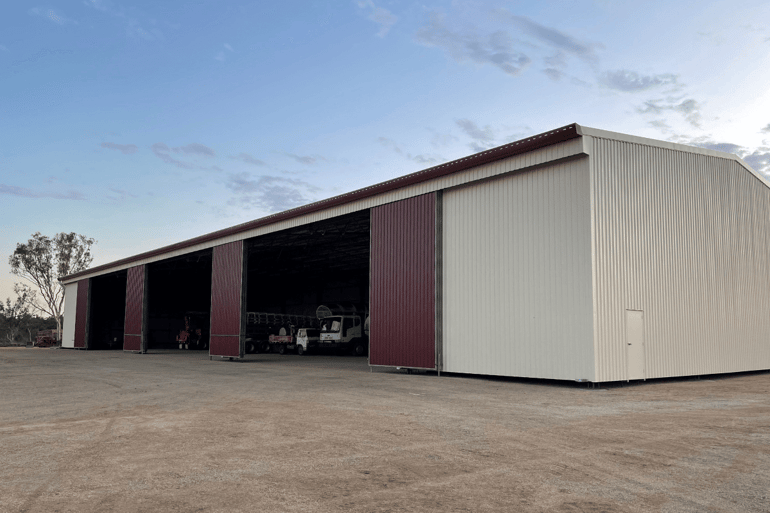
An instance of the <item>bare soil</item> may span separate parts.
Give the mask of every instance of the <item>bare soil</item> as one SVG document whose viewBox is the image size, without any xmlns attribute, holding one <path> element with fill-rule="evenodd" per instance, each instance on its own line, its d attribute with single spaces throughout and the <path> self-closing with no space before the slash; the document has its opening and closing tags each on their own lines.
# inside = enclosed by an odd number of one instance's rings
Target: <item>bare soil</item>
<svg viewBox="0 0 770 513">
<path fill-rule="evenodd" d="M 254 355 L 244 362 L 210 361 L 205 353 L 167 351 L 141 355 L 111 351 L 89 352 L 59 349 L 0 348 L 0 512 L 274 511 L 351 512 L 441 511 L 672 512 L 770 512 L 770 372 L 705 379 L 669 380 L 593 389 L 568 384 L 474 377 L 403 373 L 392 369 L 370 371 L 364 357 Z"/>
</svg>

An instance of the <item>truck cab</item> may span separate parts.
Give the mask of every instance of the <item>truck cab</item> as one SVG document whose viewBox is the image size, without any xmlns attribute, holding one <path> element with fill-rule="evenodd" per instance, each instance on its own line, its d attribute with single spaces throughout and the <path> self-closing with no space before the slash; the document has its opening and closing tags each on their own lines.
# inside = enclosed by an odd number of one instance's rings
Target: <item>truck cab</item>
<svg viewBox="0 0 770 513">
<path fill-rule="evenodd" d="M 361 355 L 365 354 L 368 349 L 366 339 L 363 335 L 363 329 L 361 317 L 357 315 L 331 315 L 320 320 L 321 328 L 319 345 L 322 347 L 348 347 L 352 349 L 354 354 Z"/>
<path fill-rule="evenodd" d="M 306 354 L 310 349 L 318 346 L 320 339 L 320 330 L 316 328 L 301 328 L 297 331 L 296 340 L 296 345 L 297 353 L 300 355 Z"/>
</svg>

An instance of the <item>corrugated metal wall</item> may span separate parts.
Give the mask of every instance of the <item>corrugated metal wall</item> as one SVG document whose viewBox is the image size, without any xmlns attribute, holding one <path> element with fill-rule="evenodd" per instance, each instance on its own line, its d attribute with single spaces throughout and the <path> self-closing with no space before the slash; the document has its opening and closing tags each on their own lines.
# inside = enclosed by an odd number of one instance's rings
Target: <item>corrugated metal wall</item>
<svg viewBox="0 0 770 513">
<path fill-rule="evenodd" d="M 237 241 L 231 243 L 213 247 L 212 272 L 211 330 L 210 341 L 210 355 L 237 357 L 242 356 L 241 330 L 243 301 L 243 241 Z"/>
<path fill-rule="evenodd" d="M 560 379 L 594 379 L 591 262 L 591 215 L 588 158 L 580 158 L 533 171 L 445 191 L 443 197 L 443 338 L 444 370 L 450 372 Z"/>
<path fill-rule="evenodd" d="M 370 364 L 377 365 L 432 369 L 436 367 L 435 346 L 435 249 L 436 217 L 436 192 L 385 205 L 372 209 L 371 219 Z"/>
<path fill-rule="evenodd" d="M 643 311 L 644 367 L 647 378 L 718 373 L 770 368 L 770 189 L 734 160 L 600 138 L 591 138 L 592 184 L 595 209 L 594 217 L 597 381 L 625 380 L 628 376 L 626 310 Z"/>
<path fill-rule="evenodd" d="M 77 299 L 75 321 L 74 348 L 87 348 L 88 338 L 88 327 L 90 304 L 90 277 L 77 281 Z"/>
<path fill-rule="evenodd" d="M 65 306 L 63 318 L 62 343 L 62 347 L 70 348 L 74 348 L 77 299 L 78 283 L 77 282 L 65 285 Z"/>
<path fill-rule="evenodd" d="M 145 265 L 140 265 L 128 269 L 127 274 L 126 299 L 125 312 L 124 337 L 124 350 L 129 351 L 141 351 L 144 332 L 144 325 L 143 320 L 144 316 L 145 278 Z"/>
</svg>

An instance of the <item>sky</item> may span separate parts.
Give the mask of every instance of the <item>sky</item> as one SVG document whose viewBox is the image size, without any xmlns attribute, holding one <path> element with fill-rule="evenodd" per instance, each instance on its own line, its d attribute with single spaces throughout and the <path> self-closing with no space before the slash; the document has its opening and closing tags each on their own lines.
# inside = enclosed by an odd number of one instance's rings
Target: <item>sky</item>
<svg viewBox="0 0 770 513">
<path fill-rule="evenodd" d="M 9 259 L 17 243 L 27 241 L 33 233 L 77 232 L 96 239 L 94 266 L 367 186 L 575 122 L 586 126 L 736 153 L 756 170 L 770 177 L 770 1 L 628 1 L 604 0 L 519 2 L 427 1 L 419 3 L 379 0 L 276 2 L 187 1 L 139 2 L 80 0 L 40 3 L 34 0 L 7 2 L 0 18 L 0 297 L 13 296 Z"/>
</svg>

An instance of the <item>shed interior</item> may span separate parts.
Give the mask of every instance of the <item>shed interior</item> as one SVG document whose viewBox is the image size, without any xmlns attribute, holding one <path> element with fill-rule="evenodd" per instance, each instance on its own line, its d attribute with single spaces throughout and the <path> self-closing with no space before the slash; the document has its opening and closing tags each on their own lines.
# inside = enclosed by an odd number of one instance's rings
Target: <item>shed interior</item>
<svg viewBox="0 0 770 513">
<path fill-rule="evenodd" d="M 148 277 L 147 282 L 148 311 L 147 322 L 147 349 L 179 349 L 178 335 L 188 327 L 194 331 L 200 328 L 202 337 L 199 344 L 191 345 L 189 349 L 208 349 L 209 324 L 211 305 L 211 284 L 212 250 L 208 249 L 178 257 L 147 264 Z"/>
<path fill-rule="evenodd" d="M 257 345 L 247 344 L 247 352 L 268 349 L 265 344 L 267 336 L 278 329 L 277 322 L 264 314 L 280 314 L 298 317 L 290 322 L 297 327 L 316 327 L 313 323 L 318 305 L 348 308 L 353 307 L 365 317 L 369 306 L 370 215 L 369 210 L 362 211 L 269 234 L 246 241 L 248 258 L 246 303 L 248 315 L 247 334 L 253 334 Z"/>
<path fill-rule="evenodd" d="M 127 274 L 125 270 L 92 278 L 90 294 L 91 294 L 88 333 L 88 349 L 123 349 L 123 342 L 125 315 L 125 306 Z"/>
</svg>

